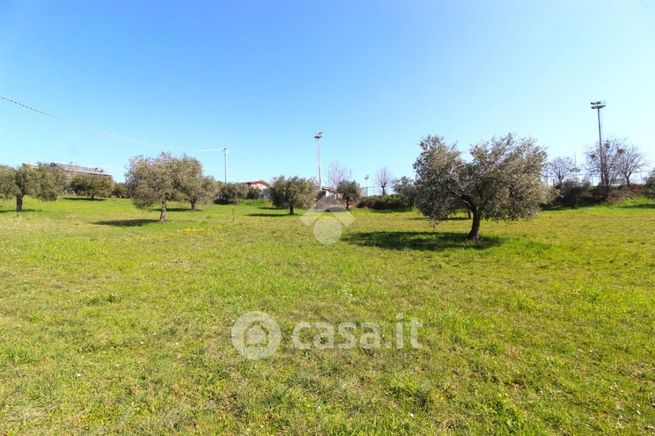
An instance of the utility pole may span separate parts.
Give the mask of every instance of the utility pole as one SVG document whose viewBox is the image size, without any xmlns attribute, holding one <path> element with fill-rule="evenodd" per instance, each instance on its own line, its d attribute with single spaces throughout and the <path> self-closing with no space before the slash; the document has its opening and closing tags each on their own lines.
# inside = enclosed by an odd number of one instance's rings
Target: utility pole
<svg viewBox="0 0 655 436">
<path fill-rule="evenodd" d="M 368 184 L 369 176 L 368 174 L 364 177 L 365 179 L 365 197 L 368 197 Z"/>
<path fill-rule="evenodd" d="M 227 163 L 227 156 L 228 148 L 226 147 L 225 146 L 223 150 L 224 154 L 224 183 L 227 184 L 228 182 Z"/>
<path fill-rule="evenodd" d="M 320 140 L 323 136 L 323 132 L 321 129 L 314 137 L 317 141 L 317 152 L 318 174 L 318 190 L 321 191 L 322 189 L 321 171 L 320 154 Z"/>
<path fill-rule="evenodd" d="M 598 151 L 599 151 L 600 175 L 601 180 L 600 182 L 601 186 L 605 187 L 609 184 L 606 178 L 606 165 L 607 165 L 605 152 L 603 149 L 602 136 L 601 117 L 600 112 L 602 108 L 606 107 L 606 104 L 602 101 L 590 102 L 592 110 L 596 110 L 597 112 L 598 129 L 599 145 Z"/>
</svg>

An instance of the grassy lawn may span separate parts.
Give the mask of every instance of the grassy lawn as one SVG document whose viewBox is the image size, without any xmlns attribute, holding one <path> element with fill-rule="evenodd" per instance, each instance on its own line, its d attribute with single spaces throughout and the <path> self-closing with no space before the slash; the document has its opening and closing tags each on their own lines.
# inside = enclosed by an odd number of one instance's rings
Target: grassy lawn
<svg viewBox="0 0 655 436">
<path fill-rule="evenodd" d="M 483 222 L 481 233 L 486 243 L 476 247 L 463 240 L 470 223 L 461 217 L 433 226 L 416 212 L 388 213 L 354 210 L 354 222 L 335 245 L 321 245 L 300 219 L 261 205 L 208 206 L 202 211 L 171 210 L 168 224 L 157 224 L 158 213 L 137 211 L 128 200 L 89 201 L 68 199 L 46 204 L 29 198 L 20 217 L 11 211 L 12 202 L 0 202 L 0 433 L 122 432 L 126 433 L 184 431 L 330 433 L 369 432 L 583 432 L 655 432 L 655 205 L 644 201 L 574 210 L 546 211 L 533 221 L 512 223 Z M 397 313 L 420 319 L 419 349 L 295 349 L 288 338 L 296 322 L 376 322 L 391 336 Z M 254 310 L 265 312 L 278 320 L 284 336 L 279 350 L 266 360 L 247 360 L 232 347 L 229 331 L 237 317 Z"/>
</svg>

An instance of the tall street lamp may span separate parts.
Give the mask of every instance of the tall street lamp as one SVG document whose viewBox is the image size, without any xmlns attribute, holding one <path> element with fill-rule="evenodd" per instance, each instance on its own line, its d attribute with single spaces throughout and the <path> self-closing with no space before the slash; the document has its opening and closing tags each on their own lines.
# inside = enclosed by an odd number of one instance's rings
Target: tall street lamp
<svg viewBox="0 0 655 436">
<path fill-rule="evenodd" d="M 598 131 L 599 143 L 599 147 L 598 149 L 600 168 L 601 186 L 606 186 L 605 173 L 606 166 L 605 157 L 605 153 L 603 149 L 602 136 L 601 119 L 600 112 L 602 108 L 606 107 L 606 104 L 602 101 L 596 101 L 590 103 L 592 110 L 597 110 Z"/>
<path fill-rule="evenodd" d="M 318 176 L 318 190 L 321 191 L 322 189 L 321 173 L 320 152 L 320 140 L 323 136 L 323 131 L 321 130 L 314 136 L 314 140 L 315 138 L 317 142 L 317 154 Z"/>
</svg>

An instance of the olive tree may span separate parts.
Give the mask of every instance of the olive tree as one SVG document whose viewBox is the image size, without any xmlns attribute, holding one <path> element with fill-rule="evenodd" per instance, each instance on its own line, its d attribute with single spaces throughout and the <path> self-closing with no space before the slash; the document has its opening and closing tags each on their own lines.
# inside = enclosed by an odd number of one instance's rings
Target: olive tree
<svg viewBox="0 0 655 436">
<path fill-rule="evenodd" d="M 201 202 L 204 204 L 206 202 L 214 202 L 218 198 L 220 194 L 221 188 L 223 186 L 222 182 L 217 181 L 214 177 L 210 176 L 203 176 L 203 183 L 202 198 Z"/>
<path fill-rule="evenodd" d="M 394 180 L 393 187 L 394 193 L 398 195 L 403 203 L 409 208 L 413 207 L 416 202 L 416 186 L 413 180 L 405 176 Z"/>
<path fill-rule="evenodd" d="M 289 214 L 293 215 L 295 208 L 306 208 L 310 207 L 316 198 L 315 182 L 313 180 L 299 177 L 285 178 L 283 175 L 274 179 L 270 188 L 270 194 L 272 202 L 275 207 L 289 209 Z"/>
<path fill-rule="evenodd" d="M 95 199 L 95 197 L 109 197 L 112 192 L 114 184 L 111 177 L 93 174 L 76 174 L 71 180 L 69 184 L 70 189 L 77 195 L 81 196 L 90 197 L 91 199 Z"/>
<path fill-rule="evenodd" d="M 145 209 L 155 204 L 161 205 L 160 218 L 160 222 L 166 222 L 166 212 L 168 201 L 179 199 L 183 196 L 176 188 L 176 171 L 178 166 L 175 159 L 168 153 L 162 153 L 157 158 L 152 158 L 139 156 L 130 160 L 129 168 L 126 177 L 126 186 L 129 194 L 135 206 L 142 209 Z"/>
<path fill-rule="evenodd" d="M 112 188 L 111 196 L 117 198 L 127 198 L 129 197 L 127 189 L 125 183 L 120 182 L 118 183 L 114 183 L 113 190 Z"/>
<path fill-rule="evenodd" d="M 361 189 L 357 183 L 353 180 L 343 180 L 337 185 L 336 189 L 337 193 L 345 200 L 346 204 L 346 209 L 349 209 L 351 203 L 356 202 L 362 198 Z"/>
<path fill-rule="evenodd" d="M 174 169 L 174 185 L 175 189 L 180 195 L 180 200 L 184 200 L 189 202 L 192 210 L 196 210 L 197 204 L 204 204 L 212 200 L 212 195 L 216 193 L 215 186 L 203 176 L 203 171 L 202 166 L 198 159 L 184 155 L 180 158 L 172 158 Z"/>
<path fill-rule="evenodd" d="M 545 151 L 530 138 L 517 138 L 510 134 L 473 145 L 470 151 L 471 159 L 467 161 L 463 159 L 460 151 L 453 145 L 446 144 L 441 136 L 429 136 L 421 140 L 420 145 L 422 151 L 414 165 L 417 174 L 416 181 L 418 206 L 422 213 L 435 220 L 444 219 L 463 206 L 469 209 L 472 215 L 472 225 L 467 238 L 472 241 L 480 241 L 480 224 L 483 219 L 500 220 L 512 220 L 532 217 L 539 210 L 539 206 L 547 197 L 548 190 L 541 180 L 546 157 Z"/>
<path fill-rule="evenodd" d="M 247 197 L 249 192 L 248 186 L 244 183 L 227 183 L 221 187 L 219 196 L 222 202 L 228 203 L 237 204 L 243 199 Z"/>
<path fill-rule="evenodd" d="M 43 201 L 55 201 L 63 191 L 66 182 L 65 175 L 60 169 L 44 164 L 40 164 L 35 167 L 24 163 L 21 167 L 15 168 L 4 166 L 0 166 L 0 198 L 16 198 L 16 212 L 22 212 L 24 197 L 28 195 L 33 196 Z"/>
</svg>

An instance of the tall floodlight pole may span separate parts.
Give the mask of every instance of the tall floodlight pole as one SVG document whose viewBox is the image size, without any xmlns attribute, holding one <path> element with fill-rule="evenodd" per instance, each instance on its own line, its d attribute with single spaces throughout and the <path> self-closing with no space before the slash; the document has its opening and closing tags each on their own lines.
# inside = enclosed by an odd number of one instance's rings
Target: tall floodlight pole
<svg viewBox="0 0 655 436">
<path fill-rule="evenodd" d="M 363 178 L 365 178 L 365 196 L 368 197 L 368 183 L 369 175 L 367 175 Z"/>
<path fill-rule="evenodd" d="M 601 101 L 596 101 L 590 103 L 592 109 L 597 111 L 598 130 L 599 144 L 599 156 L 601 185 L 606 187 L 605 174 L 605 164 L 606 166 L 605 158 L 605 154 L 602 148 L 602 134 L 601 119 L 600 112 L 602 108 L 607 107 L 605 103 Z"/>
<path fill-rule="evenodd" d="M 223 150 L 224 154 L 224 182 L 226 185 L 228 181 L 227 164 L 227 156 L 228 148 L 226 147 L 225 146 Z"/>
<path fill-rule="evenodd" d="M 316 138 L 317 144 L 317 154 L 318 176 L 318 190 L 321 191 L 322 189 L 321 171 L 320 154 L 320 140 L 323 136 L 323 131 L 319 131 L 314 137 L 315 140 Z"/>
</svg>

